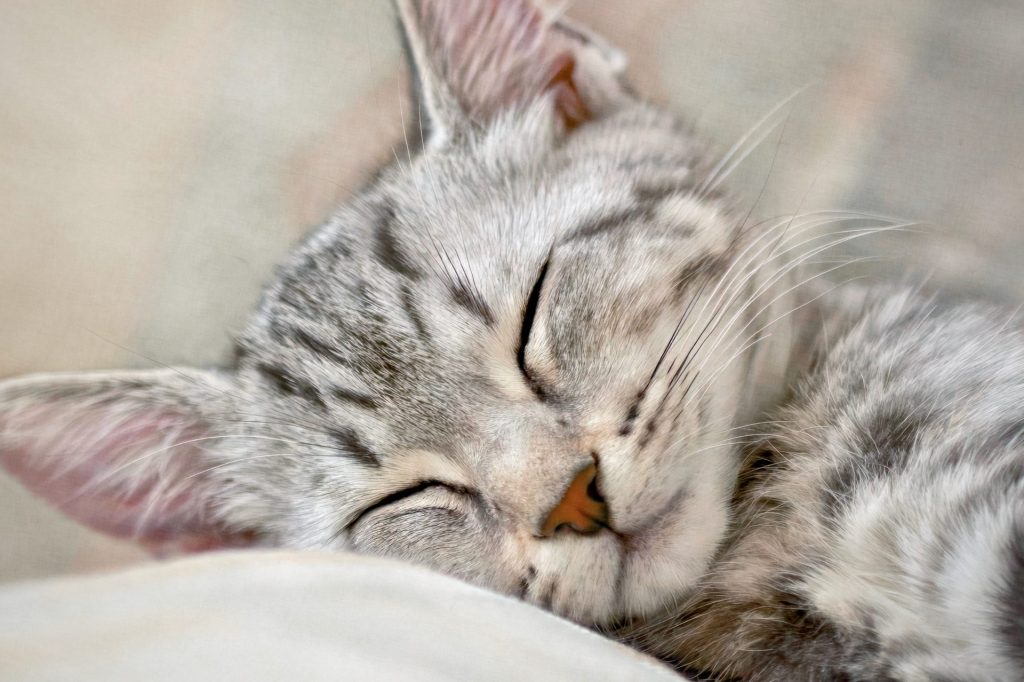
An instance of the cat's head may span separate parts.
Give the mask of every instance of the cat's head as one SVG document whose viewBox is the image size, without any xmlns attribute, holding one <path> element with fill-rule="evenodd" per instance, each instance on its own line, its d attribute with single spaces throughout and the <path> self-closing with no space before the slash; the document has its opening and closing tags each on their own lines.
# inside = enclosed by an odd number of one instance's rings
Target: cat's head
<svg viewBox="0 0 1024 682">
<path fill-rule="evenodd" d="M 737 465 L 729 430 L 751 407 L 754 390 L 771 383 L 772 359 L 752 340 L 780 306 L 763 263 L 772 240 L 728 211 L 686 128 L 670 115 L 639 100 L 621 82 L 623 57 L 594 35 L 523 0 L 398 2 L 420 100 L 406 119 L 423 138 L 420 152 L 396 163 L 310 237 L 285 264 L 240 339 L 236 364 L 224 371 L 179 370 L 36 377 L 0 384 L 0 456 L 9 470 L 72 515 L 101 529 L 135 537 L 151 546 L 196 548 L 253 542 L 288 547 L 346 549 L 409 559 L 545 606 L 583 622 L 601 622 L 653 610 L 683 596 L 702 572 L 723 538 Z"/>
</svg>

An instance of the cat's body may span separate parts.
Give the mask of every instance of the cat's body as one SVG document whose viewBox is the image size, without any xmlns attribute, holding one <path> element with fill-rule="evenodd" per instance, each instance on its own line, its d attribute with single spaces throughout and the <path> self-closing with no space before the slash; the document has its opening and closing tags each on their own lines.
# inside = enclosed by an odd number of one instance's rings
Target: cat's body
<svg viewBox="0 0 1024 682">
<path fill-rule="evenodd" d="M 846 437 L 842 408 L 855 389 L 834 378 L 808 385 L 789 409 L 801 427 L 778 421 L 769 440 L 787 462 L 808 461 L 793 472 L 773 462 L 748 478 L 737 512 L 731 503 L 742 463 L 742 427 L 778 404 L 801 363 L 809 328 L 796 329 L 791 312 L 814 309 L 790 275 L 800 261 L 868 230 L 817 239 L 813 228 L 850 215 L 822 213 L 758 223 L 731 209 L 718 188 L 736 155 L 711 165 L 678 119 L 636 98 L 621 82 L 622 57 L 597 37 L 522 0 L 398 1 L 421 102 L 407 117 L 424 138 L 421 152 L 392 166 L 308 239 L 285 265 L 240 339 L 235 365 L 225 371 L 176 370 L 20 379 L 0 384 L 0 460 L 33 489 L 89 524 L 163 548 L 245 544 L 354 550 L 408 559 L 521 598 L 584 623 L 606 625 L 632 619 L 644 625 L 630 634 L 657 653 L 709 670 L 754 674 L 772 659 L 744 658 L 699 638 L 720 626 L 693 627 L 685 614 L 667 631 L 652 627 L 697 590 L 719 589 L 702 579 L 723 550 L 714 573 L 730 589 L 756 586 L 728 575 L 729 557 L 780 534 L 775 553 L 745 563 L 758 589 L 781 584 L 783 561 L 846 546 L 814 529 L 841 511 L 842 490 L 823 487 L 809 427 L 826 418 Z M 975 407 L 996 421 L 970 422 L 944 444 L 955 449 L 1013 419 L 1022 360 L 1014 333 L 979 324 L 979 344 L 1006 337 L 1008 366 L 962 348 L 963 326 L 906 300 L 906 313 L 933 321 L 899 332 L 915 340 L 935 325 L 911 371 L 935 374 L 918 388 L 960 415 L 961 384 L 999 380 L 1006 391 Z M 820 650 L 834 668 L 790 668 L 796 674 L 834 670 L 868 679 L 884 665 L 879 624 L 830 648 L 801 625 L 823 607 L 840 628 L 862 616 L 863 605 L 846 592 L 859 567 L 851 561 L 803 592 L 776 655 L 803 661 Z M 866 364 L 858 376 L 889 375 L 883 356 L 857 347 L 891 346 L 891 332 L 858 333 L 854 312 L 844 311 L 823 344 L 817 378 L 846 353 Z M 880 476 L 910 446 L 879 423 L 883 467 L 850 453 L 855 471 L 837 483 L 861 491 L 860 465 Z M 769 496 L 787 497 L 802 515 L 777 527 L 778 509 L 758 517 Z M 909 423 L 915 449 L 945 433 L 931 417 Z M 886 411 L 892 396 L 868 383 L 864 400 Z M 992 634 L 993 670 L 1005 664 L 1003 635 Z M 933 521 L 941 532 L 948 510 L 939 499 Z M 748 532 L 724 544 L 734 519 Z M 946 327 L 958 330 L 947 346 L 939 342 Z M 722 636 L 738 624 L 725 613 Z"/>
<path fill-rule="evenodd" d="M 813 367 L 797 381 L 796 394 L 771 423 L 751 458 L 738 490 L 735 535 L 693 599 L 672 618 L 657 626 L 640 626 L 636 634 L 654 651 L 730 678 L 765 680 L 1017 680 L 1024 670 L 1024 333 L 1005 311 L 984 306 L 942 304 L 910 294 L 883 289 L 875 292 L 847 291 L 827 300 L 827 318 L 814 341 Z"/>
</svg>

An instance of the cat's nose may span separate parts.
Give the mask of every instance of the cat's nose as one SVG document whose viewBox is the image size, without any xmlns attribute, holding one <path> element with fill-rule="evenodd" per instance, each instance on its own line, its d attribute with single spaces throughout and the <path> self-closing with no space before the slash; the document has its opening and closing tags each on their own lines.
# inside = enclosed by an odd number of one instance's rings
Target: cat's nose
<svg viewBox="0 0 1024 682">
<path fill-rule="evenodd" d="M 541 537 L 550 537 L 561 528 L 568 528 L 583 534 L 593 533 L 608 525 L 608 508 L 597 487 L 597 464 L 592 464 L 575 475 L 559 502 L 549 513 L 541 527 Z"/>
</svg>

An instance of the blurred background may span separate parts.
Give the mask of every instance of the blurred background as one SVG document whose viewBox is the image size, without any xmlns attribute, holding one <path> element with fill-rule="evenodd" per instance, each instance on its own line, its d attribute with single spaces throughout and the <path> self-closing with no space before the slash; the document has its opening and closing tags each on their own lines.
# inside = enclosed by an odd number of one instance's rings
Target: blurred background
<svg viewBox="0 0 1024 682">
<path fill-rule="evenodd" d="M 35 371 L 219 363 L 277 261 L 295 241 L 355 189 L 400 144 L 404 75 L 390 4 L 380 0 L 0 0 L 0 348 L 0 377 Z M 760 216 L 824 208 L 861 209 L 923 224 L 922 231 L 874 238 L 850 249 L 888 257 L 875 276 L 930 277 L 932 284 L 1011 301 L 1024 301 L 1024 129 L 1024 2 L 1014 0 L 573 0 L 568 12 L 607 36 L 630 56 L 633 80 L 641 92 L 686 114 L 720 155 L 765 114 L 803 86 L 808 86 L 781 111 L 785 122 L 734 172 L 730 188 Z M 0 581 L 91 570 L 144 559 L 132 546 L 100 537 L 62 519 L 0 474 Z"/>
</svg>

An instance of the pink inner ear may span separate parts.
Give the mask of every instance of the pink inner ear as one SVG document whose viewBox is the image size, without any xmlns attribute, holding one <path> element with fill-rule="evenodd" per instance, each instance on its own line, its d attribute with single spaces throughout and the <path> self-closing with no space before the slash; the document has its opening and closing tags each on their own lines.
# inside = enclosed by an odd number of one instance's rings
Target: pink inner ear
<svg viewBox="0 0 1024 682">
<path fill-rule="evenodd" d="M 444 75 L 472 119 L 485 120 L 500 111 L 516 104 L 526 103 L 547 92 L 553 93 L 557 113 L 568 128 L 574 128 L 591 117 L 578 89 L 574 75 L 576 65 L 571 41 L 552 29 L 544 16 L 529 0 L 421 0 L 418 4 L 435 62 L 443 65 Z"/>
<path fill-rule="evenodd" d="M 203 437 L 205 431 L 173 411 L 156 409 L 126 413 L 95 406 L 80 408 L 58 402 L 25 408 L 3 419 L 4 446 L 0 448 L 0 464 L 32 491 L 80 522 L 107 533 L 136 540 L 157 551 L 173 547 L 187 552 L 236 543 L 237 538 L 225 536 L 212 522 L 209 512 L 210 494 L 199 442 L 167 447 Z"/>
<path fill-rule="evenodd" d="M 576 65 L 575 59 L 567 53 L 553 64 L 554 75 L 550 78 L 548 87 L 554 94 L 556 107 L 567 129 L 572 130 L 588 120 L 592 117 L 578 90 L 574 77 Z"/>
</svg>

